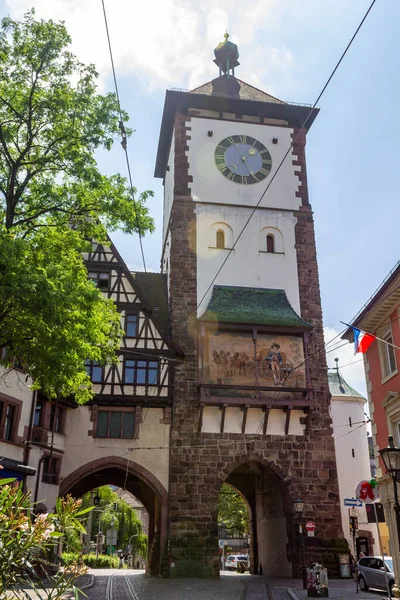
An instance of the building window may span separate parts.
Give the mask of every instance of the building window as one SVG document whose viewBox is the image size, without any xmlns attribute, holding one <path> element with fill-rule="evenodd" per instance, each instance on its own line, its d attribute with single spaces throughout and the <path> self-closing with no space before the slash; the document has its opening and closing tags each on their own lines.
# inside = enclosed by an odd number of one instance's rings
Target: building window
<svg viewBox="0 0 400 600">
<path fill-rule="evenodd" d="M 158 381 L 158 361 L 147 361 L 126 359 L 124 365 L 124 381 L 126 384 L 141 385 L 157 385 Z"/>
<path fill-rule="evenodd" d="M 58 479 L 60 464 L 60 459 L 53 456 L 45 458 L 43 465 L 43 469 L 42 482 L 45 483 L 56 485 L 58 484 Z"/>
<path fill-rule="evenodd" d="M 89 279 L 102 291 L 108 291 L 109 287 L 110 273 L 106 272 L 89 272 L 88 275 Z"/>
<path fill-rule="evenodd" d="M 217 230 L 216 235 L 216 248 L 220 249 L 224 249 L 225 247 L 225 234 L 223 230 Z"/>
<path fill-rule="evenodd" d="M 395 354 L 395 350 L 393 346 L 393 339 L 392 332 L 390 324 L 380 336 L 383 341 L 379 341 L 379 350 L 381 366 L 382 378 L 384 379 L 388 377 L 397 371 L 396 359 Z"/>
<path fill-rule="evenodd" d="M 125 327 L 126 337 L 136 337 L 137 333 L 137 315 L 135 314 L 127 314 L 125 318 Z"/>
<path fill-rule="evenodd" d="M 102 382 L 103 378 L 103 367 L 99 362 L 95 361 L 85 361 L 85 367 L 86 371 L 90 378 L 93 384 L 94 383 L 98 383 Z"/>
<path fill-rule="evenodd" d="M 266 237 L 267 252 L 269 253 L 273 253 L 275 252 L 274 237 L 272 234 L 268 234 Z"/>
<path fill-rule="evenodd" d="M 16 406 L 8 403 L 4 401 L 0 401 L 0 439 L 7 441 L 13 441 L 14 437 L 14 433 L 16 421 Z"/>
<path fill-rule="evenodd" d="M 63 408 L 56 405 L 57 404 L 52 404 L 50 414 L 50 430 L 56 433 L 62 433 L 63 417 L 64 412 Z"/>
<path fill-rule="evenodd" d="M 37 398 L 35 408 L 33 425 L 38 427 L 42 426 L 43 422 L 44 406 L 44 402 L 41 398 Z"/>
<path fill-rule="evenodd" d="M 96 436 L 100 438 L 134 438 L 134 427 L 135 423 L 134 414 L 130 412 L 98 411 Z"/>
</svg>

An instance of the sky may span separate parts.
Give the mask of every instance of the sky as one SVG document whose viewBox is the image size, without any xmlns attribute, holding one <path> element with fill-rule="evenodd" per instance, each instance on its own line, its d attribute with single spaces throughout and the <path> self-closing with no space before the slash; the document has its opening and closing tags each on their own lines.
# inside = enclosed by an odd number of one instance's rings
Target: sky
<svg viewBox="0 0 400 600">
<path fill-rule="evenodd" d="M 147 269 L 158 272 L 160 265 L 163 193 L 162 182 L 153 175 L 165 90 L 173 88 L 191 89 L 216 77 L 218 73 L 213 61 L 213 51 L 227 29 L 240 51 L 240 65 L 235 72 L 238 77 L 286 101 L 313 104 L 370 4 L 369 0 L 254 0 L 250 3 L 236 3 L 226 0 L 154 0 L 150 3 L 128 0 L 105 0 L 121 103 L 130 116 L 130 125 L 135 131 L 128 144 L 134 184 L 139 191 L 150 189 L 156 194 L 148 203 L 156 224 L 156 232 L 143 240 Z M 399 258 L 399 131 L 400 59 L 398 31 L 400 4 L 397 0 L 377 0 L 369 16 L 318 105 L 321 110 L 307 137 L 307 162 L 310 199 L 314 213 L 326 342 L 336 336 L 342 329 L 340 321 L 349 321 L 369 298 Z M 33 6 L 38 17 L 64 20 L 73 40 L 72 49 L 82 62 L 94 62 L 99 73 L 99 88 L 101 92 L 114 90 L 101 0 L 0 0 L 0 14 L 19 18 Z M 353 387 L 365 394 L 363 364 L 348 345 L 327 355 L 331 367 L 336 356 L 343 367 L 343 375 Z M 125 236 L 117 232 L 111 236 L 131 270 L 143 270 L 137 236 Z M 126 172 L 125 158 L 121 147 L 117 143 L 111 152 L 97 155 L 103 173 Z"/>
</svg>

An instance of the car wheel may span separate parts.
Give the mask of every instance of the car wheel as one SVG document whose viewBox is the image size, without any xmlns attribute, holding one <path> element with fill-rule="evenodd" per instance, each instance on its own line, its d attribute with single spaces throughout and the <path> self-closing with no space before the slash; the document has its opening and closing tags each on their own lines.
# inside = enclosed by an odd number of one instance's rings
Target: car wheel
<svg viewBox="0 0 400 600">
<path fill-rule="evenodd" d="M 393 598 L 393 588 L 395 583 L 396 582 L 392 581 L 389 583 L 390 593 Z"/>
<path fill-rule="evenodd" d="M 368 586 L 366 582 L 364 577 L 361 575 L 360 575 L 358 580 L 359 586 L 361 590 L 362 591 L 366 591 L 368 590 Z"/>
</svg>

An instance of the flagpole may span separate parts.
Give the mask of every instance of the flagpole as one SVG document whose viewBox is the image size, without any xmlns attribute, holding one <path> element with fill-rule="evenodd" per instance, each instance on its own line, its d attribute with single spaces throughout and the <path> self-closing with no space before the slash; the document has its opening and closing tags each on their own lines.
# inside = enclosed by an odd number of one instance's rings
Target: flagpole
<svg viewBox="0 0 400 600">
<path fill-rule="evenodd" d="M 352 329 L 358 329 L 363 333 L 365 333 L 374 337 L 375 339 L 380 341 L 399 350 L 400 350 L 400 346 L 398 346 L 383 339 L 376 336 L 376 335 L 361 329 L 357 328 L 354 327 L 344 322 L 340 321 L 340 323 L 341 323 Z"/>
</svg>

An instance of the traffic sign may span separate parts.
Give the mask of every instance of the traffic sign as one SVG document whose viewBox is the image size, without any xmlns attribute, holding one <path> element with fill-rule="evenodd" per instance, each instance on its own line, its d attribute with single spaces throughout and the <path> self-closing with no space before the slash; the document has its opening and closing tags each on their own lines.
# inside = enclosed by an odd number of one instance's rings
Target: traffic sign
<svg viewBox="0 0 400 600">
<path fill-rule="evenodd" d="M 362 502 L 359 500 L 355 498 L 344 498 L 344 506 L 359 507 L 363 506 L 362 505 Z"/>
<path fill-rule="evenodd" d="M 306 531 L 309 532 L 314 532 L 315 530 L 315 522 L 311 520 L 307 521 L 306 520 L 305 527 Z"/>
<path fill-rule="evenodd" d="M 358 517 L 359 515 L 359 510 L 356 508 L 350 508 L 348 509 L 349 515 L 349 517 Z"/>
<path fill-rule="evenodd" d="M 106 533 L 106 544 L 109 546 L 113 546 L 117 544 L 117 530 L 113 529 L 108 529 Z"/>
</svg>

